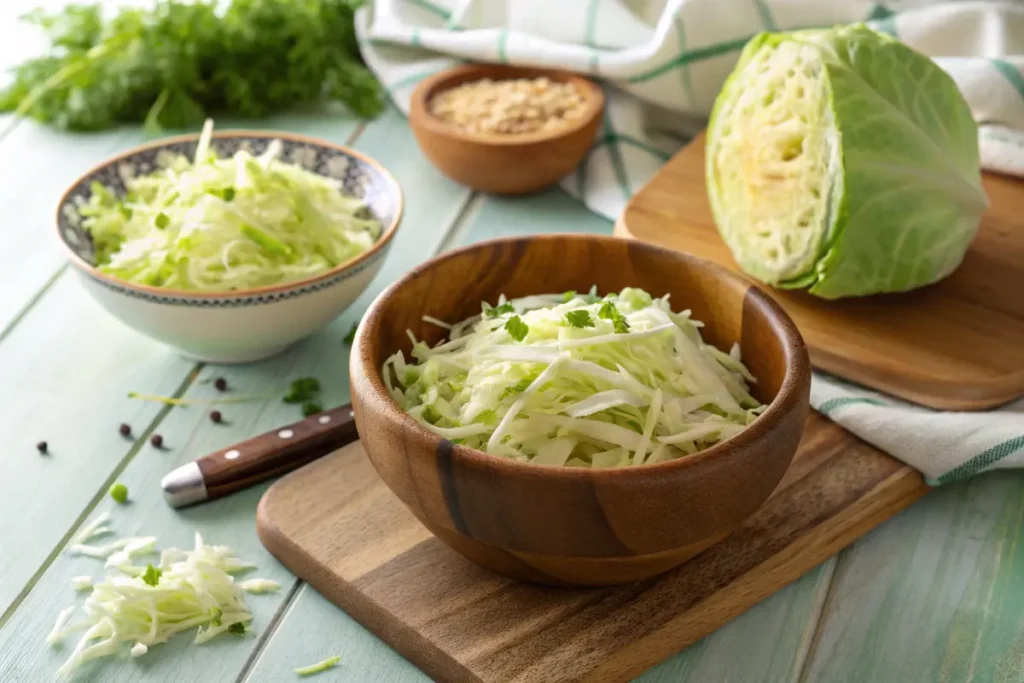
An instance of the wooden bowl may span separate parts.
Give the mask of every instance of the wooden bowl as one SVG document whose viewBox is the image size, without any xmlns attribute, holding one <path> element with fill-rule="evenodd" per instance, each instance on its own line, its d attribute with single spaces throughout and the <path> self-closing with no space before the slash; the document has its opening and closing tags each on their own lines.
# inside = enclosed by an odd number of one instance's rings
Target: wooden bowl
<svg viewBox="0 0 1024 683">
<path fill-rule="evenodd" d="M 473 189 L 498 194 L 520 194 L 536 191 L 552 185 L 572 171 L 586 155 L 594 141 L 604 108 L 604 94 L 594 82 L 568 72 L 490 64 L 460 66 L 423 80 L 411 95 L 409 120 L 420 147 L 429 160 L 448 177 Z M 553 81 L 574 83 L 585 98 L 586 106 L 579 118 L 554 130 L 521 135 L 468 133 L 430 114 L 428 103 L 434 94 L 467 82 L 488 78 L 495 80 L 546 77 Z"/>
<path fill-rule="evenodd" d="M 351 367 L 353 404 L 364 449 L 383 480 L 429 530 L 465 556 L 501 574 L 538 583 L 560 585 L 611 585 L 646 578 L 672 568 L 725 537 L 766 500 L 785 472 L 798 445 L 808 409 L 810 370 L 805 343 L 782 308 L 750 282 L 714 264 L 680 253 L 633 241 L 586 235 L 550 235 L 483 242 L 427 262 L 385 290 L 366 312 L 355 339 Z M 427 430 L 396 405 L 381 380 L 382 362 L 396 351 L 410 352 L 407 330 L 433 345 L 445 332 L 420 320 L 423 314 L 454 322 L 479 313 L 481 299 L 494 303 L 501 292 L 511 297 L 571 290 L 583 291 L 595 284 L 601 293 L 633 285 L 658 296 L 669 293 L 675 310 L 689 308 L 704 323 L 703 338 L 724 351 L 739 341 L 744 360 L 759 381 L 753 392 L 770 406 L 747 430 L 707 450 L 672 461 L 618 469 L 559 468 L 512 461 L 449 442 Z"/>
</svg>

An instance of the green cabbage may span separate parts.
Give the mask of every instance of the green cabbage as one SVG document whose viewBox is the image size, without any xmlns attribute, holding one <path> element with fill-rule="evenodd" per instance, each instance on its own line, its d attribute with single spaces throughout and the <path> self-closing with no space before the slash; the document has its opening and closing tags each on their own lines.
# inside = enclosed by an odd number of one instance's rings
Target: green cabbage
<svg viewBox="0 0 1024 683">
<path fill-rule="evenodd" d="M 694 453 L 737 434 L 758 417 L 765 407 L 747 391 L 754 378 L 740 360 L 738 345 L 728 354 L 702 341 L 699 322 L 690 319 L 690 311 L 672 312 L 667 296 L 655 299 L 642 290 L 628 288 L 605 297 L 572 292 L 533 296 L 483 306 L 482 314 L 452 326 L 427 315 L 423 321 L 450 329 L 449 339 L 432 348 L 414 339 L 411 364 L 400 351 L 385 361 L 382 375 L 392 396 L 409 414 L 438 435 L 494 455 L 544 465 L 599 468 L 656 463 Z"/>
<path fill-rule="evenodd" d="M 77 210 L 94 242 L 99 270 L 124 280 L 153 286 L 198 291 L 228 291 L 254 288 L 316 276 L 369 250 L 381 232 L 380 222 L 367 215 L 364 201 L 344 194 L 340 181 L 277 160 L 283 145 L 275 139 L 258 158 L 241 149 L 231 158 L 219 159 L 211 148 L 212 122 L 207 120 L 192 161 L 181 155 L 163 159 L 163 167 L 155 173 L 126 181 L 127 195 L 119 198 L 101 184 L 93 182 L 91 198 Z"/>
<path fill-rule="evenodd" d="M 258 579 L 236 582 L 234 575 L 253 567 L 235 556 L 230 547 L 206 545 L 197 532 L 193 550 L 166 549 L 160 554 L 158 564 L 137 565 L 133 563 L 134 555 L 155 553 L 156 537 L 120 539 L 103 546 L 89 546 L 86 541 L 111 532 L 108 515 L 104 515 L 86 527 L 72 539 L 69 552 L 106 559 L 106 567 L 113 571 L 95 583 L 86 575 L 71 580 L 76 590 L 91 592 L 81 607 L 73 605 L 60 612 L 46 641 L 54 645 L 70 634 L 81 632 L 81 637 L 58 674 L 67 678 L 88 661 L 129 651 L 132 657 L 142 656 L 155 644 L 164 643 L 177 633 L 196 628 L 195 643 L 203 643 L 223 633 L 244 633 L 253 617 L 245 603 L 243 593 L 264 593 L 281 587 L 274 581 Z M 71 619 L 79 610 L 83 615 L 76 622 Z"/>
<path fill-rule="evenodd" d="M 716 101 L 707 136 L 706 179 L 711 207 L 720 233 L 743 269 L 760 281 L 783 288 L 803 288 L 826 299 L 908 290 L 935 282 L 950 274 L 961 262 L 988 201 L 981 184 L 977 128 L 967 104 L 952 79 L 932 61 L 888 36 L 861 25 L 830 29 L 761 34 L 750 41 Z"/>
</svg>

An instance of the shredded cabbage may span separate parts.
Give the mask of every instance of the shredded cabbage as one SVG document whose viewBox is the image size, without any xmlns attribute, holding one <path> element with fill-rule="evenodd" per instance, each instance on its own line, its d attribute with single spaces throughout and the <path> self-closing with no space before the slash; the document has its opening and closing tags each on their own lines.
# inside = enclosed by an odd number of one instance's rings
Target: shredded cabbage
<svg viewBox="0 0 1024 683">
<path fill-rule="evenodd" d="M 341 182 L 278 160 L 283 144 L 274 139 L 259 157 L 239 149 L 232 158 L 219 159 L 211 145 L 212 121 L 207 121 L 197 145 L 194 160 L 178 155 L 160 159 L 162 168 L 151 174 L 126 180 L 127 195 L 118 197 L 102 184 L 92 183 L 90 199 L 77 209 L 84 229 L 92 235 L 99 270 L 123 280 L 160 287 L 200 291 L 230 291 L 271 285 L 315 276 L 368 251 L 380 234 L 382 224 L 371 216 L 362 200 L 345 194 Z"/>
<path fill-rule="evenodd" d="M 294 669 L 295 673 L 300 676 L 309 676 L 326 671 L 336 666 L 340 661 L 340 656 L 331 656 L 321 661 L 311 665 Z"/>
<path fill-rule="evenodd" d="M 80 608 L 71 606 L 60 613 L 47 641 L 54 645 L 68 634 L 84 631 L 73 652 L 57 673 L 67 677 L 85 663 L 95 658 L 114 655 L 128 649 L 132 657 L 143 656 L 152 645 L 165 642 L 176 633 L 198 627 L 195 643 L 203 643 L 224 632 L 243 633 L 253 616 L 245 604 L 243 591 L 260 592 L 276 589 L 277 582 L 259 579 L 236 583 L 232 574 L 252 567 L 235 557 L 229 547 L 206 545 L 197 532 L 194 547 L 190 552 L 174 548 L 162 551 L 158 565 L 139 566 L 132 563 L 131 556 L 137 553 L 155 553 L 155 538 L 128 539 L 119 545 L 120 550 L 109 555 L 107 566 L 116 570 L 95 584 L 81 609 L 85 616 L 74 622 L 71 618 Z M 73 583 L 84 588 L 89 577 L 76 577 Z"/>
<path fill-rule="evenodd" d="M 547 294 L 482 305 L 482 314 L 453 325 L 425 315 L 423 321 L 450 329 L 449 337 L 432 348 L 409 333 L 413 343 L 411 363 L 400 350 L 383 363 L 383 379 L 395 401 L 428 429 L 448 439 L 496 455 L 543 465 L 599 468 L 656 463 L 694 453 L 739 433 L 766 409 L 748 390 L 755 378 L 741 361 L 737 344 L 727 354 L 703 341 L 699 332 L 702 323 L 691 319 L 690 311 L 672 312 L 667 296 L 654 299 L 644 290 L 629 288 L 600 298 L 593 288 L 589 294 Z"/>
</svg>

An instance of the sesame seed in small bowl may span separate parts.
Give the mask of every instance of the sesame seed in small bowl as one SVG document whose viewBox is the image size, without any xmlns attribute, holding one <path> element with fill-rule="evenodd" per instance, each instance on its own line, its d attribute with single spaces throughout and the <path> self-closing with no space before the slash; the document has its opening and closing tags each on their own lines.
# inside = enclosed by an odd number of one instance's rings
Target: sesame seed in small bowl
<svg viewBox="0 0 1024 683">
<path fill-rule="evenodd" d="M 574 74 L 562 71 L 490 64 L 472 64 L 444 71 L 422 81 L 412 95 L 409 120 L 420 147 L 429 160 L 449 178 L 474 189 L 497 194 L 522 194 L 537 191 L 552 185 L 571 172 L 585 157 L 596 136 L 604 106 L 604 94 L 594 82 Z"/>
</svg>

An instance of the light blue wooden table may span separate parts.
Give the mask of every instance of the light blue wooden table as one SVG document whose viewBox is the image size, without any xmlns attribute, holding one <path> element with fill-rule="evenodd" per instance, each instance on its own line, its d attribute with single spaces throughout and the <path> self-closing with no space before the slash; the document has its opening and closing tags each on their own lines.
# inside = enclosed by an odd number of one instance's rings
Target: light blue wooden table
<svg viewBox="0 0 1024 683">
<path fill-rule="evenodd" d="M 191 397 L 211 396 L 210 377 L 224 375 L 238 393 L 281 395 L 291 379 L 312 374 L 325 381 L 325 406 L 348 400 L 347 351 L 340 341 L 377 292 L 410 267 L 447 248 L 492 237 L 555 231 L 611 233 L 611 225 L 556 189 L 520 200 L 479 196 L 440 177 L 422 157 L 403 118 L 393 110 L 366 125 L 341 114 L 290 115 L 250 124 L 311 134 L 356 147 L 390 167 L 406 191 L 407 215 L 384 269 L 362 298 L 330 328 L 272 360 L 244 367 L 218 368 L 196 365 L 118 324 L 89 299 L 59 254 L 51 218 L 59 192 L 89 165 L 145 139 L 137 128 L 84 137 L 57 133 L 28 122 L 0 121 L 0 387 L 4 387 L 0 423 L 0 682 L 49 681 L 71 648 L 53 649 L 43 642 L 59 610 L 75 599 L 69 578 L 103 571 L 98 561 L 64 555 L 63 546 L 82 524 L 108 508 L 121 535 L 158 535 L 162 546 L 186 546 L 197 529 L 211 542 L 229 544 L 284 586 L 278 594 L 250 597 L 256 635 L 196 646 L 184 635 L 136 660 L 113 660 L 89 667 L 82 680 L 116 682 L 263 683 L 296 680 L 291 669 L 337 654 L 343 663 L 317 681 L 424 681 L 427 677 L 278 564 L 259 544 L 254 531 L 254 509 L 265 486 L 186 511 L 173 511 L 163 503 L 157 483 L 167 471 L 200 455 L 297 419 L 295 408 L 276 399 L 224 408 L 227 425 L 213 425 L 201 408 L 174 409 L 127 399 L 127 391 Z M 1003 473 L 944 488 L 754 609 L 645 675 L 646 683 L 901 682 L 1024 681 L 1024 473 Z M 33 48 L 12 29 L 11 17 L 28 3 L 7 1 L 0 5 L 0 65 Z M 132 504 L 116 508 L 105 493 L 114 480 L 128 485 Z M 160 452 L 147 444 L 151 433 L 161 433 L 168 449 Z M 137 440 L 126 440 L 117 433 L 120 422 L 131 423 Z M 34 444 L 47 439 L 52 454 L 39 456 Z"/>
</svg>

